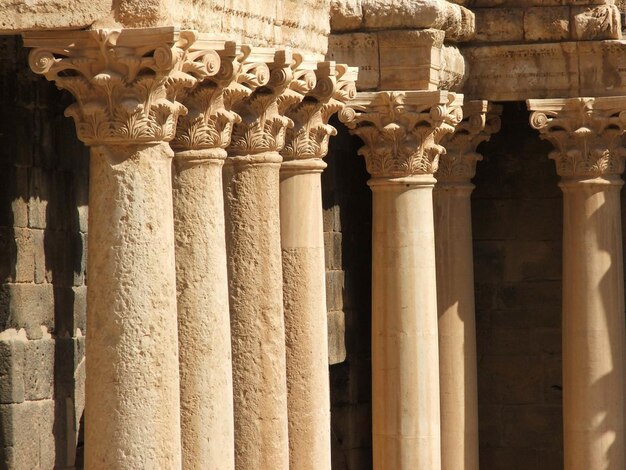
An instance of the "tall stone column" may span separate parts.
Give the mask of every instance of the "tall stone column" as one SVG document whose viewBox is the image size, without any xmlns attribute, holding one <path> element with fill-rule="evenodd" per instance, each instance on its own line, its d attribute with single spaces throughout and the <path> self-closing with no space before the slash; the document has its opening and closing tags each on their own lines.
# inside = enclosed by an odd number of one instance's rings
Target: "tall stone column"
<svg viewBox="0 0 626 470">
<path fill-rule="evenodd" d="M 179 398 L 179 381 L 171 173 L 172 152 L 167 142 L 174 137 L 178 116 L 186 112 L 185 107 L 176 101 L 177 90 L 195 84 L 193 59 L 186 54 L 197 37 L 191 32 L 176 32 L 171 28 L 138 30 L 100 30 L 73 32 L 33 33 L 25 37 L 25 46 L 36 47 L 30 54 L 30 68 L 75 95 L 76 101 L 65 113 L 74 118 L 79 139 L 91 147 L 89 210 L 88 296 L 86 358 L 85 467 L 92 469 L 181 468 Z"/>
<path fill-rule="evenodd" d="M 445 151 L 439 144 L 444 135 L 451 132 L 461 119 L 462 96 L 443 91 L 360 93 L 339 116 L 366 144 L 358 151 L 365 157 L 367 168 L 372 177 L 369 182 L 373 195 L 372 325 L 373 435 L 374 470 L 441 470 L 439 372 L 434 227 L 432 194 L 439 157 Z"/>
<path fill-rule="evenodd" d="M 455 132 L 444 137 L 442 144 L 446 149 L 446 153 L 441 155 L 434 194 L 435 245 L 436 249 L 439 352 L 441 408 L 442 470 L 479 470 L 478 439 L 477 368 L 472 235 L 470 195 L 474 187 L 470 180 L 475 176 L 476 164 L 483 157 L 475 151 L 479 143 L 489 139 L 491 134 L 499 130 L 501 108 L 489 105 L 487 101 L 470 101 L 463 105 L 463 120 L 457 127 Z"/>
<path fill-rule="evenodd" d="M 617 470 L 626 468 L 624 450 L 625 338 L 623 265 L 620 196 L 626 151 L 621 140 L 626 126 L 626 97 L 529 100 L 528 105 L 532 112 L 530 122 L 556 149 L 549 156 L 555 161 L 563 192 L 564 215 L 563 228 L 563 398 L 565 466 L 568 470 L 599 469 Z"/>
<path fill-rule="evenodd" d="M 277 469 L 288 470 L 289 462 L 285 337 L 283 308 L 279 197 L 279 174 L 282 158 L 279 153 L 284 148 L 286 128 L 293 126 L 293 121 L 285 116 L 285 111 L 299 102 L 315 85 L 314 64 L 303 63 L 302 58 L 285 51 L 279 51 L 265 60 L 271 63 L 271 77 L 267 86 L 258 88 L 233 109 L 243 120 L 235 125 L 224 174 L 233 367 L 235 437 L 235 461 L 237 470 Z"/>
<path fill-rule="evenodd" d="M 226 49 L 219 51 L 222 58 L 221 67 L 206 67 L 204 80 L 197 86 L 179 97 L 190 112 L 179 120 L 176 136 L 171 145 L 175 151 L 173 183 L 179 334 L 183 469 L 211 468 L 229 470 L 234 469 L 234 431 L 230 317 L 228 295 L 222 170 L 234 123 L 242 119 L 232 111 L 232 107 L 257 87 L 266 84 L 269 79 L 269 70 L 266 64 L 255 64 L 253 50 L 247 47 L 242 50 L 226 43 Z"/>
<path fill-rule="evenodd" d="M 320 174 L 326 166 L 322 159 L 327 154 L 329 137 L 337 132 L 328 122 L 329 118 L 343 107 L 345 102 L 356 95 L 355 81 L 358 69 L 328 62 L 317 64 L 317 87 L 307 95 L 307 99 L 290 110 L 287 115 L 294 121 L 294 128 L 288 129 L 280 173 L 280 220 L 282 255 L 288 401 L 290 468 L 304 470 L 331 470 L 330 405 L 328 346 L 321 183 Z"/>
</svg>

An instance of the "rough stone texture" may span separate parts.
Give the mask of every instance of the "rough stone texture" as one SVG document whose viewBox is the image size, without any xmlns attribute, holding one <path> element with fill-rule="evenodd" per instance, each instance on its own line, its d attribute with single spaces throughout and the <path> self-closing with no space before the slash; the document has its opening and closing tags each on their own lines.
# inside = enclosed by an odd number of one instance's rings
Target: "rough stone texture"
<svg viewBox="0 0 626 470">
<path fill-rule="evenodd" d="M 77 458 L 77 443 L 83 404 L 85 308 L 85 282 L 88 170 L 89 162 L 86 150 L 76 139 L 72 123 L 62 115 L 71 98 L 29 72 L 26 63 L 26 51 L 16 37 L 0 38 L 0 205 L 0 369 L 0 468 L 23 470 L 83 466 Z"/>
<path fill-rule="evenodd" d="M 329 39 L 328 59 L 342 63 L 359 64 L 359 78 L 356 89 L 363 90 L 457 90 L 461 88 L 465 79 L 466 67 L 464 58 L 456 47 L 444 45 L 444 31 L 432 29 L 424 30 L 393 30 L 363 33 L 332 34 Z"/>
<path fill-rule="evenodd" d="M 210 151 L 200 151 L 189 160 L 180 154 L 175 157 L 173 184 L 178 306 L 178 331 L 180 358 L 182 444 L 183 452 L 183 467 L 187 469 L 204 468 L 234 469 L 234 455 L 232 371 L 224 217 L 224 203 L 222 187 L 222 158 L 213 158 Z M 205 161 L 197 161 L 206 156 Z"/>
<path fill-rule="evenodd" d="M 86 368 L 92 372 L 86 384 L 86 441 L 91 447 L 86 449 L 86 468 L 176 468 L 181 466 L 180 436 L 178 347 L 171 172 L 173 152 L 166 143 L 154 145 L 98 146 L 91 148 L 90 192 L 89 196 L 90 210 L 89 281 L 100 288 L 88 290 L 89 314 L 87 318 L 90 335 L 87 343 Z"/>
<path fill-rule="evenodd" d="M 55 29 L 64 28 L 81 29 L 87 27 L 96 21 L 106 17 L 111 13 L 112 0 L 73 0 L 69 2 L 65 0 L 48 0 L 44 1 L 20 0 L 0 0 L 0 10 L 2 14 L 0 18 L 0 34 L 13 34 L 17 31 L 40 29 Z"/>
<path fill-rule="evenodd" d="M 447 41 L 466 41 L 473 38 L 475 31 L 475 23 L 474 14 L 469 10 L 444 0 L 336 0 L 332 3 L 331 12 L 331 24 L 333 31 L 373 30 L 394 29 L 439 29 L 445 31 Z"/>
<path fill-rule="evenodd" d="M 537 6 L 521 5 L 507 6 L 503 4 L 488 8 L 477 8 L 473 10 L 476 16 L 476 29 L 475 42 L 505 42 L 509 41 L 526 42 L 558 41 L 567 40 L 592 40 L 615 39 L 621 38 L 621 25 L 619 9 L 613 4 L 595 5 L 585 0 L 581 2 L 563 2 L 552 5 L 542 4 Z"/>
<path fill-rule="evenodd" d="M 288 470 L 289 464 L 285 344 L 283 308 L 279 202 L 279 172 L 281 157 L 276 153 L 268 152 L 257 156 L 241 157 L 228 157 L 224 172 L 224 181 L 226 216 L 226 227 L 232 342 L 235 438 L 235 461 L 237 470 L 262 469 Z"/>
</svg>

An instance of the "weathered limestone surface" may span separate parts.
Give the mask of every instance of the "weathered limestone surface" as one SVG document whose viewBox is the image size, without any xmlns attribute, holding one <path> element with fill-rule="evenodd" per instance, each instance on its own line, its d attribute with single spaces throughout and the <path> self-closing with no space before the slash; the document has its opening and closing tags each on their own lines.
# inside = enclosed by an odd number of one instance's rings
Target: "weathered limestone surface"
<svg viewBox="0 0 626 470">
<path fill-rule="evenodd" d="M 473 98 L 482 98 L 498 101 L 518 101 L 531 98 L 593 96 L 611 96 L 626 92 L 626 41 L 622 40 L 616 41 L 590 41 L 532 44 L 481 46 L 465 46 L 462 50 L 471 71 L 463 88 L 464 93 Z"/>
<path fill-rule="evenodd" d="M 437 182 L 433 195 L 434 203 L 435 238 L 437 273 L 437 300 L 439 315 L 438 329 L 439 339 L 442 446 L 442 469 L 478 470 L 479 463 L 476 333 L 474 290 L 474 276 L 470 195 L 473 189 L 471 181 L 475 174 L 476 164 L 483 157 L 475 151 L 477 146 L 499 130 L 499 108 L 491 107 L 484 101 L 470 101 L 463 105 L 463 121 L 457 126 L 454 134 L 446 135 L 441 142 L 447 152 L 440 156 L 439 167 L 435 175 Z"/>
<path fill-rule="evenodd" d="M 620 196 L 626 151 L 621 140 L 626 126 L 624 97 L 529 100 L 528 106 L 532 113 L 529 123 L 556 147 L 549 157 L 556 163 L 563 195 L 563 418 L 565 457 L 564 468 L 576 470 L 595 468 L 622 468 L 626 466 L 624 424 L 625 353 L 626 337 L 624 321 L 624 288 Z"/>
<path fill-rule="evenodd" d="M 439 155 L 445 150 L 438 143 L 461 119 L 460 107 L 463 97 L 451 92 L 411 92 L 360 93 L 339 116 L 365 143 L 360 152 L 365 158 L 368 171 L 373 178 L 368 183 L 373 191 L 372 264 L 372 402 L 373 458 L 375 470 L 439 470 L 441 466 L 441 443 L 435 254 L 432 189 L 435 183 L 433 174 L 437 169 Z"/>
<path fill-rule="evenodd" d="M 334 32 L 362 30 L 405 29 L 440 29 L 445 31 L 447 41 L 467 41 L 473 37 L 475 30 L 474 14 L 469 10 L 444 0 L 334 0 L 331 4 L 331 27 Z"/>
<path fill-rule="evenodd" d="M 198 37 L 193 32 L 175 32 L 171 27 L 140 30 L 106 30 L 31 34 L 25 37 L 25 46 L 35 48 L 28 57 L 31 69 L 71 92 L 77 100 L 65 112 L 75 120 L 78 138 L 91 147 L 90 183 L 88 321 L 86 396 L 86 468 L 172 468 L 181 466 L 179 376 L 171 176 L 172 151 L 167 143 L 175 136 L 177 118 L 187 110 L 175 100 L 178 90 L 194 85 L 201 74 L 196 60 L 205 65 L 200 54 L 194 54 L 191 47 Z"/>
<path fill-rule="evenodd" d="M 359 79 L 356 86 L 360 90 L 459 90 L 464 81 L 466 70 L 464 58 L 456 47 L 444 45 L 445 31 L 433 29 L 424 30 L 395 30 L 361 33 L 332 34 L 329 38 L 328 57 L 335 61 L 359 65 Z"/>
<path fill-rule="evenodd" d="M 307 95 L 304 102 L 286 113 L 294 122 L 294 128 L 288 129 L 280 174 L 280 203 L 286 350 L 289 425 L 290 467 L 305 470 L 331 470 L 330 402 L 327 306 L 325 287 L 325 271 L 321 181 L 320 174 L 326 166 L 322 159 L 327 155 L 329 138 L 337 133 L 336 129 L 328 124 L 330 117 L 342 108 L 345 102 L 356 95 L 356 69 L 330 62 L 316 64 L 317 85 Z"/>
<path fill-rule="evenodd" d="M 528 42 L 574 40 L 590 40 L 617 39 L 621 38 L 621 24 L 619 10 L 615 5 L 588 5 L 585 0 L 584 4 L 575 3 L 571 5 L 556 2 L 555 6 L 543 5 L 534 7 L 530 6 L 516 5 L 516 7 L 478 8 L 474 10 L 476 17 L 476 33 L 474 41 L 479 42 L 502 42 L 509 41 Z"/>
</svg>

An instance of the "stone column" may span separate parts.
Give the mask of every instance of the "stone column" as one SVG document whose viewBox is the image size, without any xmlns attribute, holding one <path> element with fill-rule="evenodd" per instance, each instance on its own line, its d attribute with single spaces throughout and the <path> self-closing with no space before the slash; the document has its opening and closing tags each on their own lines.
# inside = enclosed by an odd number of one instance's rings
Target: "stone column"
<svg viewBox="0 0 626 470">
<path fill-rule="evenodd" d="M 302 470 L 331 470 L 330 403 L 328 349 L 321 183 L 320 174 L 326 166 L 322 159 L 327 154 L 329 137 L 336 134 L 336 130 L 328 124 L 329 117 L 343 107 L 345 102 L 356 95 L 355 82 L 358 70 L 326 61 L 317 65 L 317 85 L 304 102 L 291 109 L 288 115 L 296 125 L 288 130 L 280 174 L 280 217 L 282 254 L 288 400 L 290 468 Z"/>
<path fill-rule="evenodd" d="M 45 33 L 33 33 L 25 37 L 25 46 L 36 47 L 30 54 L 30 67 L 73 94 L 77 101 L 65 113 L 75 119 L 79 139 L 91 147 L 89 210 L 87 339 L 86 344 L 86 458 L 85 467 L 93 469 L 181 468 L 179 398 L 179 381 L 171 173 L 172 152 L 167 142 L 174 137 L 177 118 L 187 110 L 175 100 L 179 88 L 192 86 L 197 80 L 186 71 L 193 70 L 187 51 L 197 37 L 191 32 L 177 32 L 168 28 L 137 30 L 103 30 Z"/>
<path fill-rule="evenodd" d="M 213 67 L 205 71 L 206 77 L 198 86 L 180 96 L 180 100 L 190 112 L 179 120 L 176 136 L 171 145 L 175 151 L 173 184 L 179 333 L 183 469 L 199 468 L 234 469 L 234 431 L 230 315 L 228 297 L 222 170 L 234 123 L 242 119 L 232 111 L 233 105 L 269 80 L 269 70 L 265 64 L 249 64 L 251 49 L 240 50 L 227 43 L 221 52 L 222 59 L 221 68 Z"/>
<path fill-rule="evenodd" d="M 271 63 L 271 77 L 267 86 L 259 88 L 233 109 L 243 120 L 235 125 L 226 163 L 224 175 L 233 366 L 235 437 L 235 461 L 237 470 L 277 469 L 288 470 L 289 462 L 285 336 L 283 311 L 281 247 L 280 243 L 279 174 L 282 159 L 279 153 L 284 148 L 286 128 L 293 126 L 293 121 L 285 116 L 285 110 L 302 101 L 303 95 L 315 87 L 315 75 L 312 68 L 301 70 L 302 58 L 293 56 L 287 51 L 280 51 L 265 60 Z"/>
<path fill-rule="evenodd" d="M 462 96 L 443 91 L 360 93 L 339 116 L 366 143 L 359 152 L 365 157 L 367 168 L 372 177 L 369 182 L 373 195 L 372 323 L 373 436 L 374 470 L 441 470 L 439 370 L 434 230 L 432 193 L 439 156 L 445 150 L 439 144 L 442 137 L 451 132 L 461 119 Z"/>
<path fill-rule="evenodd" d="M 626 468 L 624 453 L 625 333 L 624 310 L 624 290 L 620 196 L 626 151 L 622 142 L 626 121 L 626 97 L 529 100 L 528 105 L 532 112 L 530 122 L 556 149 L 549 156 L 555 161 L 563 192 L 564 213 L 563 228 L 563 396 L 565 466 L 568 470 L 599 469 L 617 470 Z"/>
<path fill-rule="evenodd" d="M 478 144 L 489 139 L 491 134 L 499 130 L 501 107 L 489 106 L 487 101 L 471 101 L 463 105 L 463 120 L 457 127 L 455 132 L 444 137 L 442 144 L 446 149 L 446 153 L 441 155 L 434 194 L 435 244 L 436 249 L 439 352 L 441 408 L 442 470 L 479 470 L 476 336 L 474 294 L 473 256 L 470 195 L 474 187 L 470 180 L 475 176 L 476 162 L 483 158 L 476 151 Z"/>
</svg>

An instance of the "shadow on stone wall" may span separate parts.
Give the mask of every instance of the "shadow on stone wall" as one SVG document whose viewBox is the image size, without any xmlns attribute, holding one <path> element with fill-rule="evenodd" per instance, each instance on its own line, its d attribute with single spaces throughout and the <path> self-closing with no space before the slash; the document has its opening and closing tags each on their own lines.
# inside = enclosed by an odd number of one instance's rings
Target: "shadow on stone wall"
<svg viewBox="0 0 626 470">
<path fill-rule="evenodd" d="M 333 470 L 370 470 L 372 466 L 371 441 L 371 225 L 372 212 L 371 192 L 367 184 L 369 177 L 365 169 L 365 161 L 356 152 L 362 144 L 358 138 L 350 136 L 347 129 L 336 118 L 330 123 L 338 129 L 338 135 L 332 139 L 327 159 L 328 167 L 322 175 L 323 205 L 325 216 L 325 232 L 339 234 L 326 239 L 335 247 L 327 247 L 327 258 L 335 252 L 335 271 L 329 270 L 330 275 L 327 283 L 329 311 L 338 310 L 343 311 L 345 332 L 345 361 L 330 366 Z"/>
<path fill-rule="evenodd" d="M 76 139 L 72 121 L 63 116 L 64 108 L 71 103 L 71 97 L 43 79 L 32 74 L 27 67 L 27 51 L 17 37 L 0 37 L 0 330 L 25 330 L 6 341 L 0 341 L 9 353 L 0 358 L 5 377 L 0 376 L 0 390 L 11 389 L 11 394 L 0 393 L 0 440 L 0 467 L 21 468 L 25 461 L 35 468 L 70 468 L 76 459 L 75 441 L 82 408 L 82 364 L 85 328 L 85 256 L 88 162 L 87 149 Z"/>
</svg>

